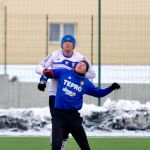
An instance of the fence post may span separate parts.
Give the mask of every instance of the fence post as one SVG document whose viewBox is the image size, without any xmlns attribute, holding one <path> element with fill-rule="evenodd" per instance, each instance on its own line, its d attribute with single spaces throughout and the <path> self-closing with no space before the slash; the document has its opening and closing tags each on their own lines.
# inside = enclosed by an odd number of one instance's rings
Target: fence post
<svg viewBox="0 0 150 150">
<path fill-rule="evenodd" d="M 91 15 L 91 63 L 93 66 L 93 15 Z"/>
<path fill-rule="evenodd" d="M 48 33 L 48 26 L 49 28 L 48 23 L 48 13 L 46 16 L 46 57 L 48 54 L 48 40 L 49 42 L 48 36 L 49 38 Z"/>
<path fill-rule="evenodd" d="M 5 39 L 4 44 L 4 74 L 7 74 L 7 8 L 5 5 L 4 11 L 4 15 L 5 19 L 4 17 L 5 21 L 4 26 L 5 26 L 4 31 L 4 37 L 5 37 L 4 41 Z"/>
<path fill-rule="evenodd" d="M 101 88 L 101 0 L 98 0 L 98 87 Z M 102 105 L 101 104 L 101 100 L 102 99 L 98 98 L 98 106 Z"/>
</svg>

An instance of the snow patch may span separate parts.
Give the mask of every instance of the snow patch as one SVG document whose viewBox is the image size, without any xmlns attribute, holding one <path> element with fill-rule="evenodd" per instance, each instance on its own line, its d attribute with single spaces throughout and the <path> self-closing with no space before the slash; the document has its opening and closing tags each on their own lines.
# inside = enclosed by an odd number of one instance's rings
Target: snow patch
<svg viewBox="0 0 150 150">
<path fill-rule="evenodd" d="M 124 136 L 150 136 L 150 103 L 140 104 L 140 102 L 136 101 L 118 100 L 120 101 L 112 101 L 108 98 L 103 105 L 99 107 L 92 104 L 83 104 L 83 108 L 80 111 L 81 115 L 83 118 L 83 124 L 86 131 L 87 135 L 92 136 L 119 136 L 117 135 Z M 30 135 L 34 136 L 36 135 L 49 136 L 51 131 L 51 118 L 48 107 L 43 108 L 18 109 L 11 108 L 9 109 L 0 109 L 0 135 L 25 135 L 23 136 Z"/>
</svg>

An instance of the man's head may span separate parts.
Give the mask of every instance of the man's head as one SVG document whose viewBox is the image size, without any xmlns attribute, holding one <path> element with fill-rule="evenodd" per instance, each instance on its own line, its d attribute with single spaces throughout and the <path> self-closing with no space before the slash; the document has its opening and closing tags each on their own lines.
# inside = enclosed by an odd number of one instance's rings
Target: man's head
<svg viewBox="0 0 150 150">
<path fill-rule="evenodd" d="M 76 42 L 75 38 L 71 35 L 65 35 L 64 37 L 63 35 L 61 42 L 61 46 L 63 50 L 73 50 L 75 48 Z"/>
<path fill-rule="evenodd" d="M 86 61 L 85 60 L 78 62 L 78 63 L 75 68 L 75 72 L 81 75 L 85 75 L 89 68 L 89 63 Z"/>
</svg>

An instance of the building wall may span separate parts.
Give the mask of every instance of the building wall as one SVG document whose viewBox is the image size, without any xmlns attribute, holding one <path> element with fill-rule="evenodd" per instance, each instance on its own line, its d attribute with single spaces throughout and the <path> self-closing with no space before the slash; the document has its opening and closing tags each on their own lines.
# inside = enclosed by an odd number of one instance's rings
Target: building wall
<svg viewBox="0 0 150 150">
<path fill-rule="evenodd" d="M 58 23 L 75 23 L 77 26 L 76 32 L 77 44 L 76 51 L 79 51 L 90 59 L 91 47 L 91 15 L 94 14 L 98 10 L 88 6 L 95 4 L 91 0 L 86 2 L 74 1 L 76 2 L 71 2 L 67 0 L 63 1 L 63 3 L 57 0 L 56 1 L 52 0 L 51 1 L 45 0 L 31 0 L 33 1 L 14 0 L 12 1 L 8 0 L 3 4 L 7 6 L 7 17 L 8 23 L 6 28 L 8 33 L 7 36 L 7 63 L 12 64 L 10 63 L 17 64 L 37 64 L 46 54 L 47 47 L 46 43 L 47 37 L 47 30 L 46 25 L 47 21 L 46 18 L 48 14 L 48 22 L 51 23 L 53 22 Z M 48 46 L 48 52 L 50 53 L 55 50 L 60 49 L 60 44 L 51 44 L 49 41 Z M 97 47 L 97 42 L 94 46 Z M 94 37 L 97 39 L 97 36 Z"/>
<path fill-rule="evenodd" d="M 139 0 L 117 0 L 111 1 L 107 0 L 103 0 L 102 3 L 103 20 L 102 27 L 102 49 L 103 63 L 110 64 L 128 64 L 132 65 L 137 64 L 143 65 L 141 64 L 150 64 L 150 60 L 149 59 L 150 55 L 149 51 L 150 45 L 149 41 L 150 35 L 150 11 L 149 7 L 150 5 L 150 1 L 148 0 L 141 1 Z"/>
<path fill-rule="evenodd" d="M 98 54 L 98 0 L 90 0 L 84 1 L 78 0 L 74 1 L 64 0 L 63 1 L 57 0 L 1 0 L 1 8 L 7 5 L 7 63 L 20 64 L 37 64 L 46 54 L 47 43 L 46 42 L 47 36 L 46 19 L 46 15 L 48 15 L 48 22 L 60 22 L 58 23 L 72 22 L 77 24 L 77 45 L 76 50 L 87 56 L 91 61 L 91 15 L 95 16 L 94 17 L 94 37 L 93 42 L 94 56 L 94 63 L 97 64 Z M 106 0 L 101 0 L 102 15 L 102 19 L 101 21 L 102 25 L 101 30 L 102 28 L 101 58 L 102 64 L 132 64 L 130 65 L 139 64 L 144 65 L 150 64 L 150 51 L 149 53 L 150 44 L 149 40 L 150 34 L 150 10 L 149 8 L 150 4 L 150 0 L 112 0 L 114 1 Z M 0 63 L 3 63 L 4 58 L 3 57 L 4 49 L 3 45 L 4 41 L 4 21 L 0 21 L 2 25 L 0 28 L 0 48 L 0 53 L 3 55 L 0 55 Z M 60 48 L 60 44 L 54 44 L 48 43 L 48 52 L 51 53 L 52 51 Z M 4 9 L 0 9 L 0 16 L 4 16 Z"/>
<path fill-rule="evenodd" d="M 44 107 L 48 106 L 48 93 L 47 89 L 43 92 L 38 91 L 37 87 L 37 83 L 17 82 L 19 81 L 13 82 L 12 82 L 8 80 L 8 76 L 2 75 L 0 75 L 0 90 L 1 88 L 0 97 L 0 108 L 25 108 L 40 107 Z M 150 96 L 149 92 L 150 86 L 150 84 L 123 84 L 122 82 L 121 86 L 121 90 L 112 92 L 112 93 L 105 97 L 101 98 L 101 104 L 102 104 L 107 100 L 105 99 L 109 98 L 116 101 L 119 100 L 135 100 L 141 102 L 139 103 L 144 103 L 149 102 Z M 94 97 L 86 95 L 84 95 L 84 102 L 88 104 L 94 104 L 98 105 L 98 99 Z M 110 86 L 110 84 L 102 84 L 101 87 L 104 88 Z"/>
</svg>

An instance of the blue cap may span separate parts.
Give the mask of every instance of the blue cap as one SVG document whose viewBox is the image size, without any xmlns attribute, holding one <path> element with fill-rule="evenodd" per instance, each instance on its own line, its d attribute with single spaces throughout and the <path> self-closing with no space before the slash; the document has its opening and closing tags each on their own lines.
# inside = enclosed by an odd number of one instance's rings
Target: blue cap
<svg viewBox="0 0 150 150">
<path fill-rule="evenodd" d="M 72 43 L 75 48 L 76 42 L 75 38 L 71 35 L 64 35 L 62 38 L 61 42 L 61 46 L 63 46 L 64 42 L 67 42 L 68 41 Z"/>
</svg>

